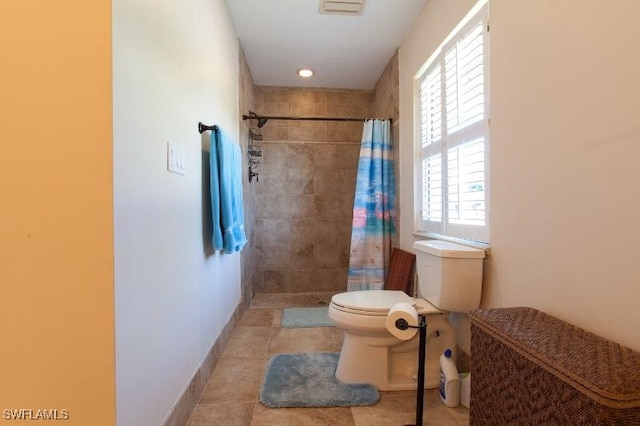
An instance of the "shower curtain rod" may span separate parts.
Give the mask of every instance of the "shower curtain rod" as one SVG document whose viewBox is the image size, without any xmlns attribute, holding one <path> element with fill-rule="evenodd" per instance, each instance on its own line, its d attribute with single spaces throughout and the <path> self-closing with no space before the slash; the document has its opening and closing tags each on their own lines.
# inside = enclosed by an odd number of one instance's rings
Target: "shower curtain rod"
<svg viewBox="0 0 640 426">
<path fill-rule="evenodd" d="M 336 121 L 363 122 L 372 118 L 364 118 L 342 117 L 299 117 L 277 116 L 264 116 L 255 114 L 250 111 L 250 115 L 243 115 L 243 120 L 252 119 L 258 120 L 258 127 L 261 128 L 269 119 L 276 120 L 287 120 L 298 121 L 302 120 L 307 121 Z M 391 121 L 393 119 L 388 119 Z"/>
</svg>

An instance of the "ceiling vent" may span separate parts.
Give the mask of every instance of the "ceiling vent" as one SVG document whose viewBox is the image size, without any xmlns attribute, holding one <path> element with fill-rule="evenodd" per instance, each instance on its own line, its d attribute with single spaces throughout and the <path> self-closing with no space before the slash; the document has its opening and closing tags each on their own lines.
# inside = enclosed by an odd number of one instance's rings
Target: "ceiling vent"
<svg viewBox="0 0 640 426">
<path fill-rule="evenodd" d="M 320 0 L 320 13 L 327 14 L 353 15 L 357 15 L 361 14 L 364 6 L 365 0 Z"/>
</svg>

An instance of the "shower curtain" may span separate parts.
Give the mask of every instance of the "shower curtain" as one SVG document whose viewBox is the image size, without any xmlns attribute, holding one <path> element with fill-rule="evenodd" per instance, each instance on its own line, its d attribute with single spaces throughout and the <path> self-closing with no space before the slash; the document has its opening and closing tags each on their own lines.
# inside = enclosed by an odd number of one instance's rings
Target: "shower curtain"
<svg viewBox="0 0 640 426">
<path fill-rule="evenodd" d="M 363 131 L 354 202 L 347 291 L 382 289 L 388 272 L 391 248 L 391 239 L 395 231 L 395 184 L 391 135 L 391 120 L 370 119 L 365 122 Z"/>
</svg>

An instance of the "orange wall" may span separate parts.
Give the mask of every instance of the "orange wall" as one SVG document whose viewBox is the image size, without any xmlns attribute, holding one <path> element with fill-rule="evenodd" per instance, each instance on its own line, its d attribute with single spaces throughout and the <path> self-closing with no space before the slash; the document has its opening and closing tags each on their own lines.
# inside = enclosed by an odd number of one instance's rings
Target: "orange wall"
<svg viewBox="0 0 640 426">
<path fill-rule="evenodd" d="M 58 417 L 69 417 L 68 425 L 111 425 L 115 423 L 113 246 L 111 28 L 111 0 L 21 0 L 0 2 L 0 301 L 0 424 L 16 423 L 6 419 L 8 409 L 31 409 L 34 417 L 39 409 L 58 409 Z"/>
</svg>

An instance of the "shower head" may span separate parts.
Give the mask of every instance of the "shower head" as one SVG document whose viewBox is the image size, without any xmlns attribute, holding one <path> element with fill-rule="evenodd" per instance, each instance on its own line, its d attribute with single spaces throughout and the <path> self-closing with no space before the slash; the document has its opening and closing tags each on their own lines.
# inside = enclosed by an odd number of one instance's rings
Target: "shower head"
<svg viewBox="0 0 640 426">
<path fill-rule="evenodd" d="M 262 117 L 258 116 L 255 112 L 251 111 L 249 111 L 249 115 L 243 115 L 243 120 L 249 119 L 252 120 L 257 120 L 257 126 L 258 128 L 262 128 L 267 122 L 268 121 L 268 117 Z"/>
</svg>

